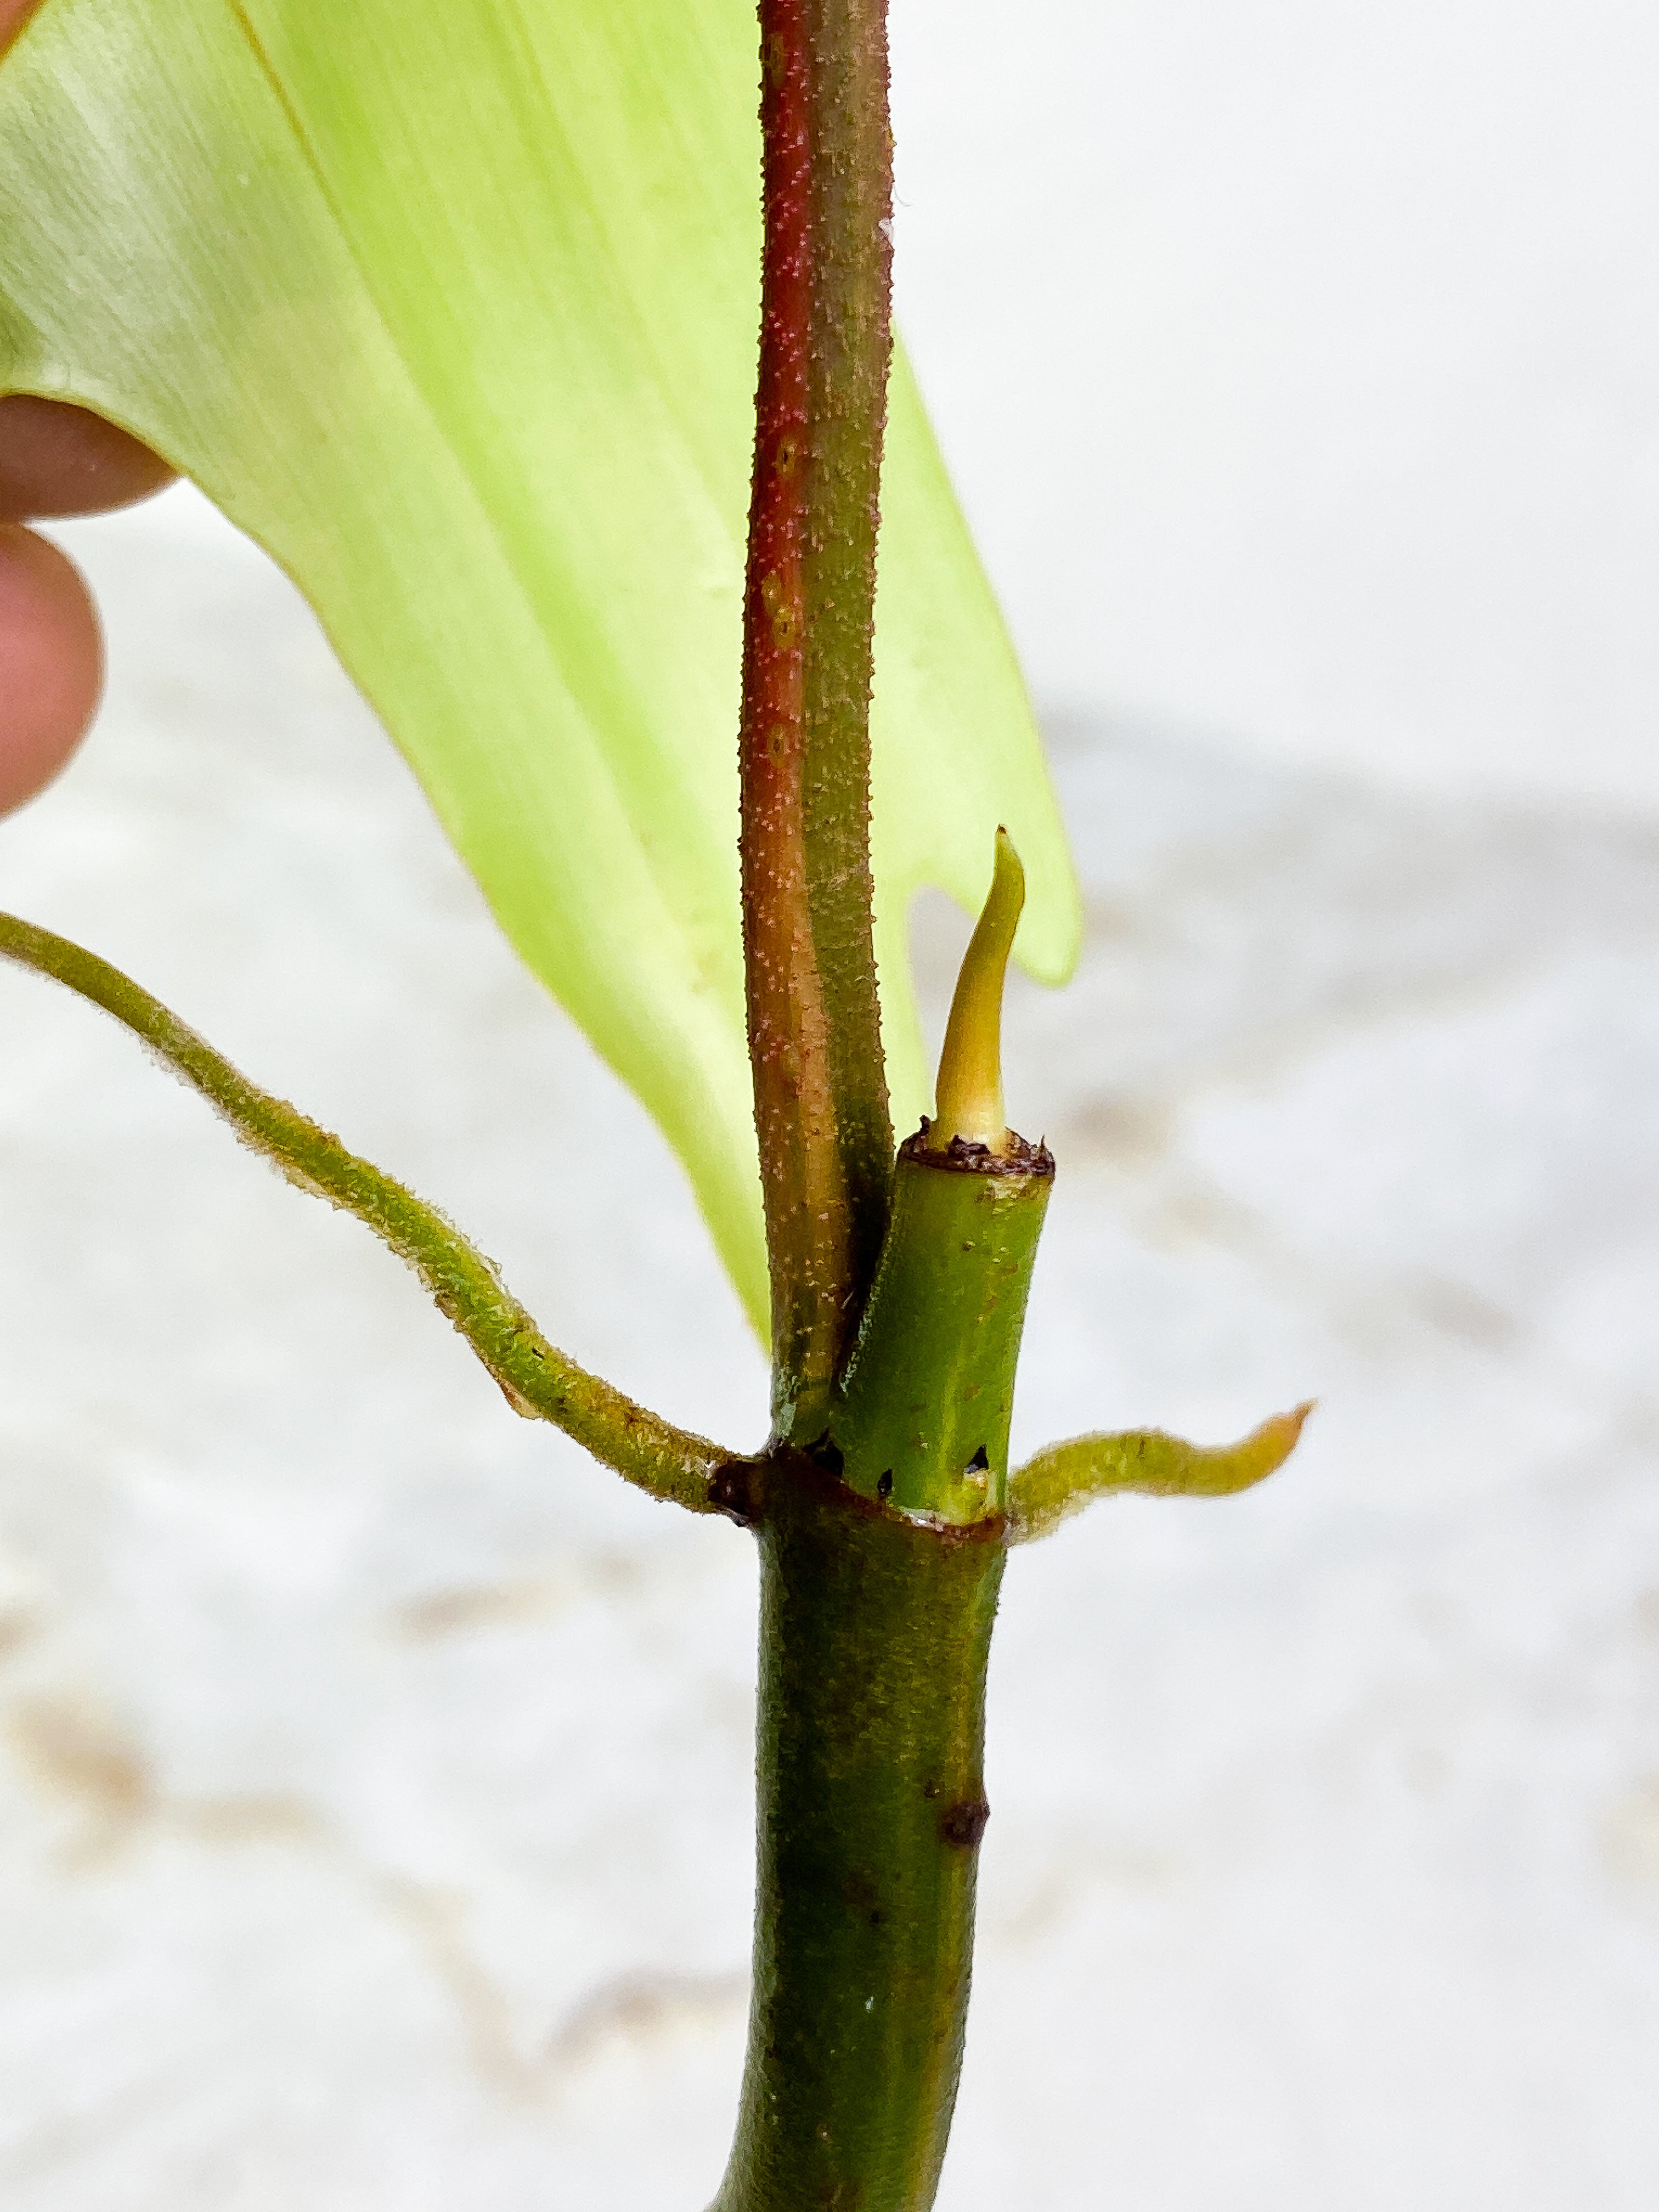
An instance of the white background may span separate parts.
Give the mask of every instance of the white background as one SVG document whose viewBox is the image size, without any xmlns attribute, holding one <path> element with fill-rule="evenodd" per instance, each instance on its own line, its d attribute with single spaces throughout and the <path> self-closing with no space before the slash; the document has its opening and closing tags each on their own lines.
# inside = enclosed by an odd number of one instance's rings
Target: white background
<svg viewBox="0 0 1659 2212">
<path fill-rule="evenodd" d="M 1470 781 L 1653 802 L 1659 795 L 1659 14 L 1639 0 L 1027 0 L 1019 8 L 898 0 L 894 17 L 901 306 L 928 392 L 1041 698 L 1159 714 L 1280 754 L 1462 785 Z"/>
</svg>

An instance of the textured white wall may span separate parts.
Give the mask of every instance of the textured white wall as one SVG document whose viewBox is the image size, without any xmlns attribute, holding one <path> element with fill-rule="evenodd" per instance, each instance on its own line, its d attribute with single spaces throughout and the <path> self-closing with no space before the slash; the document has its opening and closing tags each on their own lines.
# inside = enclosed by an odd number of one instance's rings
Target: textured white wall
<svg viewBox="0 0 1659 2212">
<path fill-rule="evenodd" d="M 1237 738 L 1282 757 L 1357 763 L 1415 778 L 1659 802 L 1659 11 L 1630 0 L 895 0 L 901 305 L 925 384 L 1041 700 L 1134 712 Z"/>
</svg>

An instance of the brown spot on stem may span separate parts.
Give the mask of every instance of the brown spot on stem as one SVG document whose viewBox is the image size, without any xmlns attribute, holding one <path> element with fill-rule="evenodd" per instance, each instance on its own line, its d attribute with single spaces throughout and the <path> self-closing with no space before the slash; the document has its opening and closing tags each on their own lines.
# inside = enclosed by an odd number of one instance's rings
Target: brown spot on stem
<svg viewBox="0 0 1659 2212">
<path fill-rule="evenodd" d="M 939 1817 L 939 1832 L 942 1840 L 950 1847 L 969 1850 L 977 1849 L 990 1816 L 989 1803 L 982 1792 L 974 1797 L 959 1799 L 946 1807 Z"/>
<path fill-rule="evenodd" d="M 741 1526 L 752 1527 L 759 1516 L 755 1488 L 755 1467 L 751 1462 L 732 1460 L 718 1468 L 709 1482 L 709 1504 Z"/>
<path fill-rule="evenodd" d="M 819 1468 L 834 1477 L 840 1478 L 844 1471 L 844 1455 L 827 1430 L 808 1447 L 810 1455 Z"/>
</svg>

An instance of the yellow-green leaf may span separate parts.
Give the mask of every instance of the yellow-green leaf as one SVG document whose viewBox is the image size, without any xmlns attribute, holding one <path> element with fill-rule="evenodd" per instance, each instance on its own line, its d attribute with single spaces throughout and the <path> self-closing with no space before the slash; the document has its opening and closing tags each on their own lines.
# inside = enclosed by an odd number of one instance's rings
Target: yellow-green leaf
<svg viewBox="0 0 1659 2212">
<path fill-rule="evenodd" d="M 740 588 L 758 310 L 757 34 L 745 0 L 46 0 L 0 68 L 0 387 L 71 398 L 129 428 L 184 469 L 295 579 L 412 766 L 514 945 L 655 1115 L 679 1153 L 751 1313 L 766 1304 L 742 1005 L 735 837 Z M 873 833 L 884 1002 L 897 1113 L 909 1119 L 926 1102 L 902 939 L 908 898 L 926 881 L 979 902 L 998 821 L 1007 823 L 1031 873 L 1021 956 L 1056 979 L 1073 956 L 1077 900 L 1017 671 L 903 363 L 893 386 L 878 617 Z"/>
</svg>

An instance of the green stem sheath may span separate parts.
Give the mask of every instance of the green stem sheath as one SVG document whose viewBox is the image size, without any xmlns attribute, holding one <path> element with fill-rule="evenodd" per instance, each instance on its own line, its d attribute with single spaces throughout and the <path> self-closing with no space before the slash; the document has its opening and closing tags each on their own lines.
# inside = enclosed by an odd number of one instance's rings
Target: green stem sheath
<svg viewBox="0 0 1659 2212">
<path fill-rule="evenodd" d="M 1005 1153 L 957 1139 L 941 1152 L 926 1126 L 899 1151 L 888 1235 L 859 1334 L 832 1400 L 824 1443 L 850 1488 L 907 1512 L 963 1525 L 1005 1510 L 1009 1433 L 1018 1360 L 1032 1267 L 1054 1173 L 1051 1157 L 1004 1130 Z"/>
</svg>

